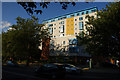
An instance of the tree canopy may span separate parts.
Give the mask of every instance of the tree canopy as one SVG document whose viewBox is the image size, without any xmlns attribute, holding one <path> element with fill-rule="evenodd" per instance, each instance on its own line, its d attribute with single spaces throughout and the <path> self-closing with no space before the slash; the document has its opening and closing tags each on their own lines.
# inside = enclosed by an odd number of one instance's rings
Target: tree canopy
<svg viewBox="0 0 120 80">
<path fill-rule="evenodd" d="M 20 17 L 18 17 L 16 18 L 17 22 L 16 22 L 17 24 L 16 25 L 12 25 L 10 29 L 6 32 L 3 32 L 2 34 L 3 38 L 2 39 L 2 43 L 3 57 L 8 57 L 6 56 L 15 57 L 32 57 L 36 56 L 36 54 L 40 53 L 40 48 L 39 50 L 40 43 L 43 41 L 41 40 L 49 37 L 49 35 L 47 29 L 44 29 L 43 26 L 45 25 L 41 24 L 38 24 L 38 20 L 34 17 L 31 19 L 27 18 L 29 19 L 24 19 Z M 37 56 L 41 56 L 39 55 L 41 54 L 37 55 Z"/>
<path fill-rule="evenodd" d="M 86 50 L 93 55 L 104 56 L 106 57 L 111 56 L 120 57 L 120 2 L 115 2 L 117 3 L 108 3 L 110 4 L 106 5 L 106 8 L 102 9 L 103 10 L 97 12 L 97 18 L 92 17 L 88 16 L 88 22 L 86 22 L 87 31 L 89 31 L 89 32 L 88 36 L 87 33 L 84 37 L 80 37 L 79 35 L 80 42 L 86 45 Z"/>
</svg>

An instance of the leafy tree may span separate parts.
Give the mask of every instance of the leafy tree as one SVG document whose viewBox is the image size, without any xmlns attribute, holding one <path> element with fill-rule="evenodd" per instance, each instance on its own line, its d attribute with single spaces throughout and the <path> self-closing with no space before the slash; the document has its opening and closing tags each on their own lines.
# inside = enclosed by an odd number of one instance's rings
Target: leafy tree
<svg viewBox="0 0 120 80">
<path fill-rule="evenodd" d="M 35 1 L 27 2 L 20 2 L 22 0 L 18 0 L 19 2 L 16 2 L 23 7 L 29 15 L 33 15 L 34 13 L 38 14 L 42 14 L 42 10 L 39 8 L 43 8 L 43 9 L 48 7 L 50 3 L 51 2 L 33 2 Z M 75 6 L 75 2 L 59 2 L 62 6 L 62 10 L 63 8 L 64 10 L 67 9 L 69 3 L 70 4 L 72 5 Z M 57 3 L 58 3 L 58 2 L 54 2 Z"/>
<path fill-rule="evenodd" d="M 35 55 L 38 54 L 40 51 L 39 47 L 41 42 L 43 41 L 41 40 L 49 37 L 49 35 L 47 29 L 44 29 L 43 26 L 45 25 L 41 24 L 38 24 L 38 18 L 37 20 L 34 16 L 32 19 L 27 18 L 29 19 L 24 19 L 20 17 L 18 17 L 16 18 L 17 22 L 16 22 L 17 24 L 16 25 L 12 25 L 11 27 L 12 28 L 7 31 L 8 32 L 3 33 L 3 37 L 2 42 L 3 40 L 3 56 L 19 57 L 26 58 L 29 64 L 29 58 L 37 56 Z M 36 55 L 39 56 L 41 55 Z"/>
<path fill-rule="evenodd" d="M 88 16 L 88 21 L 86 25 L 88 32 L 89 30 L 89 35 L 84 36 L 81 40 L 81 44 L 82 43 L 86 44 L 86 49 L 90 54 L 98 56 L 111 57 L 120 57 L 120 14 L 119 16 L 120 12 L 120 2 L 115 2 L 117 3 L 109 3 L 107 6 L 106 4 L 106 8 L 101 10 L 102 11 L 98 11 L 97 16 L 97 18 L 92 17 Z M 82 41 L 83 39 L 84 41 L 84 42 Z"/>
</svg>

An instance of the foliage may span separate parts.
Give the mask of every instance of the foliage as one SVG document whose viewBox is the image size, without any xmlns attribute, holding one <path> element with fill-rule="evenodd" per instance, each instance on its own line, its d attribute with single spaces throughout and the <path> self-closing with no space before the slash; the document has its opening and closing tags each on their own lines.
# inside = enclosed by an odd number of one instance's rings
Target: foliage
<svg viewBox="0 0 120 80">
<path fill-rule="evenodd" d="M 113 56 L 117 57 L 120 56 L 120 14 L 119 16 L 120 12 L 120 2 L 115 2 L 117 3 L 108 3 L 110 4 L 106 5 L 106 8 L 101 10 L 102 11 L 98 11 L 97 16 L 97 18 L 92 17 L 88 16 L 88 21 L 86 25 L 88 32 L 89 30 L 89 35 L 87 35 L 80 40 L 82 41 L 83 39 L 87 47 L 86 48 L 87 51 L 93 55 L 106 56 L 104 57 Z"/>
<path fill-rule="evenodd" d="M 42 9 L 39 8 L 43 8 L 43 9 L 48 7 L 50 3 L 51 2 L 16 2 L 23 7 L 29 15 L 33 15 L 34 13 L 38 14 L 42 14 Z M 62 6 L 62 9 L 66 10 L 68 6 L 68 4 L 70 4 L 74 6 L 75 6 L 75 2 L 59 2 Z M 58 3 L 58 2 L 54 2 L 57 3 Z M 22 0 L 18 0 L 20 1 Z"/>
<path fill-rule="evenodd" d="M 47 29 L 44 29 L 43 26 L 45 25 L 41 24 L 38 24 L 38 19 L 36 19 L 33 15 L 32 19 L 24 19 L 20 17 L 18 17 L 16 18 L 17 22 L 16 22 L 17 24 L 16 25 L 12 25 L 10 29 L 6 32 L 3 32 L 2 34 L 3 38 L 2 39 L 2 43 L 3 57 L 8 57 L 6 56 L 21 58 L 25 58 L 27 59 L 29 57 L 33 57 L 35 58 L 39 56 L 40 59 L 40 52 L 41 52 L 39 48 L 40 44 L 43 41 L 41 40 L 49 37 Z"/>
<path fill-rule="evenodd" d="M 87 35 L 83 32 L 80 32 L 82 33 L 78 33 L 80 34 L 76 36 L 77 38 L 77 45 L 80 46 L 85 45 L 87 41 L 86 37 L 87 39 Z"/>
</svg>

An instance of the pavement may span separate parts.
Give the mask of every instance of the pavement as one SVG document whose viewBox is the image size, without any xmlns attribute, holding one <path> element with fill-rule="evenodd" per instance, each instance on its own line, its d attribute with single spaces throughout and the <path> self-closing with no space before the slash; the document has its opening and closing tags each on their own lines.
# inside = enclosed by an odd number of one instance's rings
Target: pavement
<svg viewBox="0 0 120 80">
<path fill-rule="evenodd" d="M 87 73 L 85 72 L 90 73 L 120 73 L 120 71 L 117 69 L 109 68 L 105 68 L 102 67 L 98 68 L 91 68 L 93 69 L 86 68 L 84 69 L 83 67 L 83 72 L 84 72 Z"/>
</svg>

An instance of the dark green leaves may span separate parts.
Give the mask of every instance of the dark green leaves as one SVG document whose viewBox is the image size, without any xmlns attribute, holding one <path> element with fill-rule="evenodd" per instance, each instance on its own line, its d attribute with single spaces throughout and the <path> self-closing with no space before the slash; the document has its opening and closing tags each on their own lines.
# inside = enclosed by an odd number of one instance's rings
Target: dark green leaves
<svg viewBox="0 0 120 80">
<path fill-rule="evenodd" d="M 109 3 L 109 5 L 105 6 L 107 7 L 100 11 L 98 11 L 97 15 L 98 17 L 96 18 L 88 16 L 88 21 L 86 25 L 87 27 L 87 31 L 89 31 L 89 35 L 88 35 L 86 40 L 87 44 L 86 42 L 87 47 L 86 50 L 93 55 L 101 56 L 110 57 L 108 56 L 114 57 L 112 56 L 119 57 L 120 55 L 120 34 L 119 36 L 120 30 L 120 15 L 119 17 L 120 11 L 120 2 L 116 2 L 118 3 Z"/>
<path fill-rule="evenodd" d="M 50 3 L 51 2 L 16 2 L 23 7 L 29 15 L 33 15 L 34 13 L 38 14 L 42 14 L 42 9 L 39 9 L 41 8 L 45 9 L 43 8 L 48 8 L 48 7 Z M 62 5 L 62 9 L 67 9 L 69 3 L 70 4 L 71 3 L 71 5 L 75 6 L 75 2 L 61 2 L 59 3 Z M 55 3 L 57 3 L 56 1 Z"/>
<path fill-rule="evenodd" d="M 8 32 L 3 33 L 3 56 L 11 56 L 11 57 L 13 56 L 24 57 L 22 56 L 27 57 L 32 57 L 37 54 L 39 54 L 37 53 L 41 50 L 39 49 L 40 43 L 41 43 L 43 38 L 48 38 L 49 36 L 47 29 L 44 29 L 43 26 L 45 25 L 41 24 L 38 24 L 38 19 L 33 16 L 32 15 L 32 19 L 26 18 L 28 19 L 24 19 L 20 17 L 18 17 L 16 18 L 17 22 L 17 24 L 16 25 L 12 25 L 11 27 L 12 28 L 7 31 Z"/>
</svg>

